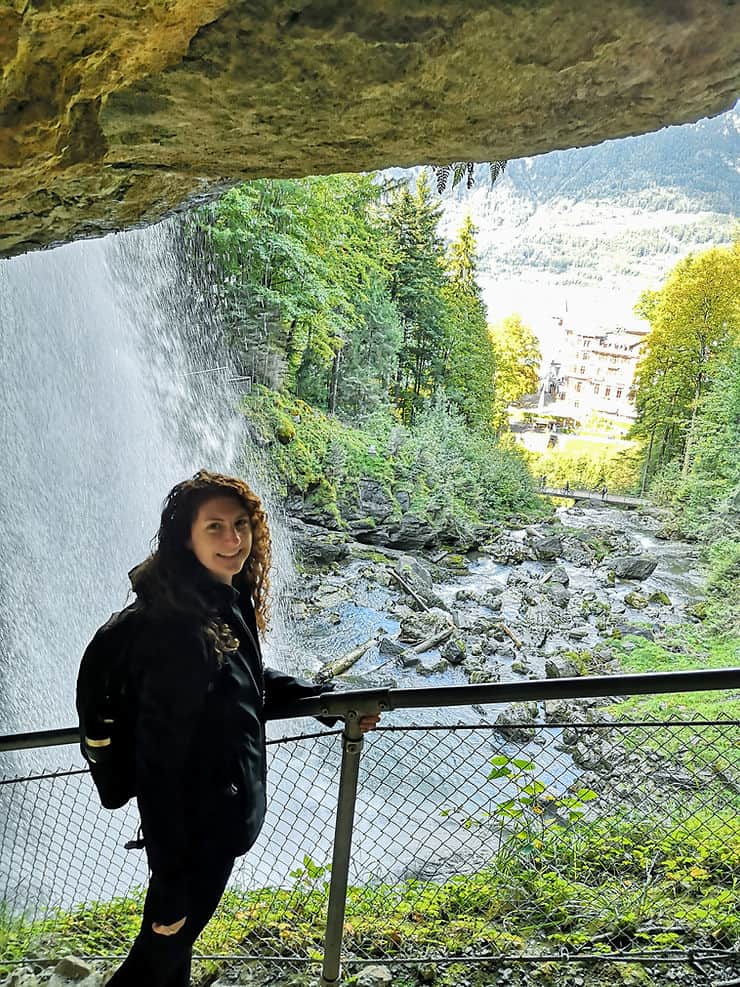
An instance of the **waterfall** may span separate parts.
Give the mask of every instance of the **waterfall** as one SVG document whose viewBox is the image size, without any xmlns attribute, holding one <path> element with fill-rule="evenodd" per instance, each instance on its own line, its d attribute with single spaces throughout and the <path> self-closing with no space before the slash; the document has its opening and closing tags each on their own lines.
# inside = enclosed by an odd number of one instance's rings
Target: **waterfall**
<svg viewBox="0 0 740 987">
<path fill-rule="evenodd" d="M 127 571 L 145 556 L 157 527 L 161 502 L 171 485 L 202 467 L 245 475 L 270 504 L 270 492 L 244 457 L 244 419 L 237 413 L 238 385 L 228 384 L 228 360 L 219 349 L 221 334 L 217 307 L 208 293 L 207 260 L 186 249 L 179 225 L 169 222 L 146 229 L 77 243 L 0 262 L 0 418 L 2 422 L 0 508 L 0 733 L 71 726 L 74 722 L 74 682 L 81 652 L 97 626 L 127 601 Z M 286 538 L 275 529 L 278 584 L 291 569 Z"/>
</svg>

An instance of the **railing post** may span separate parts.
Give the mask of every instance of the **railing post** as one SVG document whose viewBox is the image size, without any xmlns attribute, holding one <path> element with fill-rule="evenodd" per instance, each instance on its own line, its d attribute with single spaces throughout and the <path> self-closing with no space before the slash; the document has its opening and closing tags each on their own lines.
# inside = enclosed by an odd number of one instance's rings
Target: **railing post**
<svg viewBox="0 0 740 987">
<path fill-rule="evenodd" d="M 334 987 L 341 982 L 340 956 L 346 904 L 346 898 L 360 758 L 364 740 L 359 724 L 360 713 L 351 710 L 345 717 L 345 727 L 342 739 L 343 748 L 336 817 L 330 886 L 324 947 L 324 956 L 320 987 Z"/>
</svg>

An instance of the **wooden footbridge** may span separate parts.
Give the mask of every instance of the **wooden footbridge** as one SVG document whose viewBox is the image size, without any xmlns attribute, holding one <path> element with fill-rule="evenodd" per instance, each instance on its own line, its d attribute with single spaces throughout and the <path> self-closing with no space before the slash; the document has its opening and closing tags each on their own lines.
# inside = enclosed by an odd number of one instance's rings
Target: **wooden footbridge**
<svg viewBox="0 0 740 987">
<path fill-rule="evenodd" d="M 557 488 L 548 486 L 540 486 L 539 491 L 542 495 L 559 498 L 629 507 L 647 507 L 650 502 L 646 499 L 632 496 L 604 493 L 600 490 L 592 490 L 564 487 Z"/>
</svg>

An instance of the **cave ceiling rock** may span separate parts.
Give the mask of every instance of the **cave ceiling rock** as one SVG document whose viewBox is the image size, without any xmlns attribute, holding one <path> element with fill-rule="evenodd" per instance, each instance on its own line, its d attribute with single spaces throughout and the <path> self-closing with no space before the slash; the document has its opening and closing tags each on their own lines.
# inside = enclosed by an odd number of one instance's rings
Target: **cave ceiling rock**
<svg viewBox="0 0 740 987">
<path fill-rule="evenodd" d="M 523 0 L 428 2 L 417 0 L 290 0 L 276 3 L 221 0 L 0 0 L 0 257 L 154 221 L 244 179 L 367 170 L 432 162 L 511 159 L 641 133 L 715 114 L 733 105 L 740 76 L 740 5 L 726 0 Z"/>
</svg>

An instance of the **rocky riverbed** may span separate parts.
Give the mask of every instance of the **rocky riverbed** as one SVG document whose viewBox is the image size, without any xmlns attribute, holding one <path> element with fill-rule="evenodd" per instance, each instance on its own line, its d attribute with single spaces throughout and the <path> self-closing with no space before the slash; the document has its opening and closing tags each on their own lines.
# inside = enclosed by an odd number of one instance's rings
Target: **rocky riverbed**
<svg viewBox="0 0 740 987">
<path fill-rule="evenodd" d="M 528 527 L 477 533 L 474 548 L 461 555 L 459 547 L 435 546 L 394 547 L 387 532 L 384 544 L 367 545 L 298 519 L 292 521 L 304 574 L 291 600 L 291 613 L 308 669 L 315 670 L 365 641 L 374 640 L 363 657 L 341 678 L 354 687 L 438 685 L 499 682 L 619 672 L 611 645 L 616 637 L 635 634 L 652 640 L 669 625 L 693 619 L 702 593 L 697 546 L 667 538 L 659 511 L 635 513 L 606 507 L 574 507 L 559 510 L 553 520 Z M 444 641 L 421 650 L 420 646 L 452 629 Z"/>
</svg>

